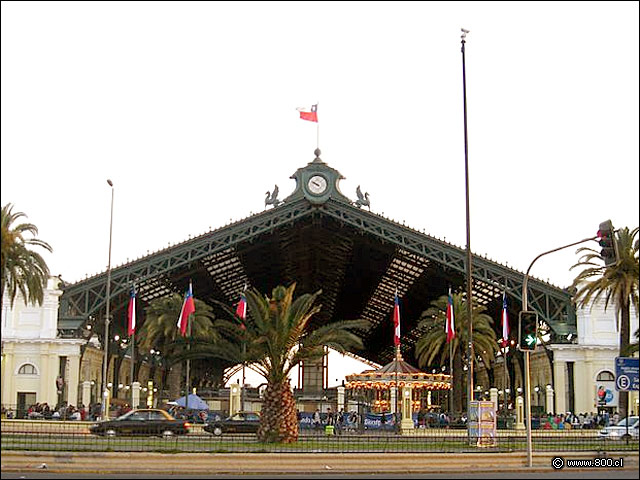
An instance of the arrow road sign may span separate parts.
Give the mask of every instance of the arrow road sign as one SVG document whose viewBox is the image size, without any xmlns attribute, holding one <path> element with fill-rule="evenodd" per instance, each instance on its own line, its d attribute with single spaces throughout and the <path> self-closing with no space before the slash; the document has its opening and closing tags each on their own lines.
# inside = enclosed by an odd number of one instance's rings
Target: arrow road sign
<svg viewBox="0 0 640 480">
<path fill-rule="evenodd" d="M 639 391 L 639 358 L 623 357 L 616 357 L 615 360 L 616 378 L 615 382 L 617 391 Z"/>
<path fill-rule="evenodd" d="M 525 342 L 530 346 L 536 342 L 536 338 L 534 336 L 530 335 L 529 335 L 525 338 Z"/>
</svg>

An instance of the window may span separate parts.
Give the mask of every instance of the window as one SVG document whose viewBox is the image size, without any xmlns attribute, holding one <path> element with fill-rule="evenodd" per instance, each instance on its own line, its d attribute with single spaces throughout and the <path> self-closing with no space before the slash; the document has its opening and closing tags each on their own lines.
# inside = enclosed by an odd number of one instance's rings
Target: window
<svg viewBox="0 0 640 480">
<path fill-rule="evenodd" d="M 20 375 L 37 375 L 37 371 L 35 366 L 31 364 L 24 364 L 19 368 L 18 373 Z"/>
<path fill-rule="evenodd" d="M 615 377 L 613 373 L 608 371 L 603 371 L 598 374 L 596 381 L 615 381 Z"/>
</svg>

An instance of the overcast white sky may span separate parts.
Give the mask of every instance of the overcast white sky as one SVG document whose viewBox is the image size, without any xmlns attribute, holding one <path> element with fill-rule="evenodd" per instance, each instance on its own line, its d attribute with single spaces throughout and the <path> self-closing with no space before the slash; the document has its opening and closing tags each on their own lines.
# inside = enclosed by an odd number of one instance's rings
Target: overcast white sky
<svg viewBox="0 0 640 480">
<path fill-rule="evenodd" d="M 112 253 L 112 267 L 263 210 L 265 193 L 278 183 L 282 199 L 295 188 L 289 175 L 315 158 L 316 124 L 300 120 L 295 108 L 319 102 L 321 158 L 345 176 L 340 189 L 354 200 L 357 185 L 370 194 L 372 210 L 465 248 L 464 152 L 460 26 L 470 30 L 466 50 L 472 250 L 523 271 L 538 253 L 597 234 L 598 223 L 610 218 L 616 227 L 638 227 L 639 180 L 638 123 L 638 2 L 309 2 L 41 2 L 2 2 L 1 204 L 11 203 L 39 228 L 39 237 L 52 245 L 54 253 L 45 257 L 52 271 L 71 283 L 107 269 L 111 178 L 115 186 Z M 578 259 L 572 249 L 538 260 L 531 274 L 560 286 L 568 286 L 575 273 L 568 270 Z"/>
</svg>

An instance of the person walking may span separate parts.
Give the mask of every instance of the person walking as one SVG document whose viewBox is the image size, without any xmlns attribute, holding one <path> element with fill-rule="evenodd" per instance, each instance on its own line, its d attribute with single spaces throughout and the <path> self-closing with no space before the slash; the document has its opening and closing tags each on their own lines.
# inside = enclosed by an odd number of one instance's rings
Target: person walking
<svg viewBox="0 0 640 480">
<path fill-rule="evenodd" d="M 342 407 L 339 412 L 336 415 L 336 423 L 335 421 L 336 429 L 336 434 L 339 435 L 341 434 L 345 421 L 345 415 L 344 410 Z"/>
<path fill-rule="evenodd" d="M 320 409 L 315 409 L 317 410 L 313 413 L 312 420 L 312 427 L 314 430 L 318 430 L 320 428 L 321 424 Z"/>
</svg>

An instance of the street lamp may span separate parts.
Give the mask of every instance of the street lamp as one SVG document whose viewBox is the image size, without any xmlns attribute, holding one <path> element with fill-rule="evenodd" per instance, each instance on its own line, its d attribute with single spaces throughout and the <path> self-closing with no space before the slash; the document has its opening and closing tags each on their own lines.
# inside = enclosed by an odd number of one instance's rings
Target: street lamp
<svg viewBox="0 0 640 480">
<path fill-rule="evenodd" d="M 113 207 L 114 193 L 113 182 L 109 179 L 106 180 L 111 190 L 110 228 L 109 241 L 109 247 L 107 273 L 106 296 L 106 312 L 105 323 L 104 346 L 103 372 L 102 379 L 103 404 L 102 406 L 103 418 L 108 419 L 108 397 L 109 395 L 107 383 L 109 335 L 110 311 L 110 295 L 111 273 L 111 257 L 112 235 L 113 213 Z"/>
</svg>

